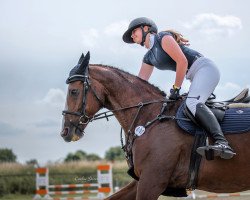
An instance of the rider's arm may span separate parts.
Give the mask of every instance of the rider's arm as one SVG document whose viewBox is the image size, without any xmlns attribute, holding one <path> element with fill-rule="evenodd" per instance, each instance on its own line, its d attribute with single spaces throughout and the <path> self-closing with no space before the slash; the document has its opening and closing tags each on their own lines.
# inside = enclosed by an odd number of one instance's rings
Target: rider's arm
<svg viewBox="0 0 250 200">
<path fill-rule="evenodd" d="M 140 78 L 146 80 L 147 82 L 150 77 L 153 71 L 154 67 L 154 66 L 144 63 L 142 63 L 141 68 L 139 72 L 139 75 L 138 75 Z"/>
<path fill-rule="evenodd" d="M 181 86 L 185 77 L 188 65 L 188 62 L 186 58 L 178 44 L 172 36 L 167 35 L 162 38 L 162 40 L 161 45 L 164 50 L 176 63 L 176 77 L 174 85 L 178 87 L 182 87 Z"/>
</svg>

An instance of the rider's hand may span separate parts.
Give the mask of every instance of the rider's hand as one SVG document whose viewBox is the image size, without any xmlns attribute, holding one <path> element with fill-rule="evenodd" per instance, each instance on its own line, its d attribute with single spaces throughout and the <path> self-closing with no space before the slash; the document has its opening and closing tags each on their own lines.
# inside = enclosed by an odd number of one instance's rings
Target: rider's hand
<svg viewBox="0 0 250 200">
<path fill-rule="evenodd" d="M 176 100 L 180 99 L 180 96 L 179 92 L 181 88 L 177 87 L 176 87 L 174 84 L 172 89 L 170 89 L 170 93 L 169 98 L 171 100 Z"/>
</svg>

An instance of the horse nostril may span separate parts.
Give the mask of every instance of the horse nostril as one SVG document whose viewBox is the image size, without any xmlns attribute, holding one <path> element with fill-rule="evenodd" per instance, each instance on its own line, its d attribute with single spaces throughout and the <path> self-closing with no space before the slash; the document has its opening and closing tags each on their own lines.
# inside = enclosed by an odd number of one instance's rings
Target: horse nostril
<svg viewBox="0 0 250 200">
<path fill-rule="evenodd" d="M 65 127 L 61 134 L 62 137 L 64 137 L 68 135 L 69 129 L 67 126 L 66 129 Z"/>
</svg>

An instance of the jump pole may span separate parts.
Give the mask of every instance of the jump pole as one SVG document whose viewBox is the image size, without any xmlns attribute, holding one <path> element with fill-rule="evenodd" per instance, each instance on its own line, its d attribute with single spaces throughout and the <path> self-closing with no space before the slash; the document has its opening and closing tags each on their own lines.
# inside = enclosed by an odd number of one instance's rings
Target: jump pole
<svg viewBox="0 0 250 200">
<path fill-rule="evenodd" d="M 72 200 L 99 199 L 103 199 L 107 194 L 110 195 L 113 193 L 112 169 L 112 165 L 98 165 L 97 168 L 97 183 L 74 184 L 49 185 L 49 169 L 47 168 L 37 168 L 36 171 L 36 194 L 34 198 L 32 199 L 41 199 L 64 200 Z M 94 197 L 87 198 L 77 197 L 51 197 L 51 195 L 73 195 L 75 194 L 98 194 Z M 95 189 L 83 189 L 90 187 L 95 187 Z M 71 189 L 68 192 L 67 189 Z M 63 190 L 64 191 L 59 191 L 59 190 Z"/>
</svg>

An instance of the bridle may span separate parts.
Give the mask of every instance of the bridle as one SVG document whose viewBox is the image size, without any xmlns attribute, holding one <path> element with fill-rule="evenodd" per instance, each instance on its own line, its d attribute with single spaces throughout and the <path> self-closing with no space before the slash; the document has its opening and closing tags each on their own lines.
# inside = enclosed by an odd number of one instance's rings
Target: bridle
<svg viewBox="0 0 250 200">
<path fill-rule="evenodd" d="M 89 116 L 86 111 L 87 95 L 90 90 L 91 90 L 98 101 L 102 107 L 105 107 L 104 102 L 99 97 L 96 92 L 91 86 L 91 83 L 89 79 L 88 72 L 88 68 L 87 68 L 84 75 L 80 75 L 78 74 L 70 76 L 67 80 L 66 83 L 70 83 L 75 81 L 79 81 L 83 82 L 83 92 L 82 107 L 81 112 L 73 112 L 68 110 L 64 110 L 62 111 L 62 115 L 74 115 L 79 117 L 77 124 L 71 121 L 70 120 L 70 124 L 71 124 L 83 133 L 85 132 L 80 128 L 80 125 L 85 125 L 95 120 L 106 118 L 108 122 L 108 117 L 110 117 L 114 115 L 113 113 L 117 111 L 120 111 L 129 109 L 134 108 L 138 108 L 138 111 L 130 127 L 130 131 L 134 124 L 135 118 L 137 118 L 142 107 L 152 104 L 165 102 L 170 100 L 165 99 L 148 101 L 149 102 L 139 102 L 138 104 L 130 106 L 115 109 L 96 114 L 92 116 Z"/>
<path fill-rule="evenodd" d="M 76 125 L 74 122 L 70 121 L 70 125 L 71 124 L 83 133 L 85 132 L 80 128 L 80 125 L 85 125 L 95 120 L 106 118 L 108 122 L 108 117 L 114 116 L 114 112 L 119 111 L 125 110 L 133 108 L 138 108 L 136 115 L 135 115 L 133 120 L 128 131 L 129 132 L 131 132 L 134 125 L 135 121 L 139 115 L 141 108 L 148 105 L 158 103 L 164 103 L 164 108 L 166 107 L 168 102 L 173 102 L 173 100 L 166 99 L 166 98 L 144 102 L 139 102 L 138 104 L 130 106 L 110 110 L 96 114 L 92 116 L 89 116 L 86 111 L 87 95 L 90 90 L 92 91 L 95 97 L 101 106 L 104 108 L 105 106 L 104 102 L 101 99 L 97 94 L 95 90 L 91 87 L 91 83 L 89 79 L 88 70 L 88 66 L 85 71 L 84 75 L 76 74 L 71 76 L 67 79 L 66 83 L 70 83 L 75 81 L 79 81 L 83 82 L 83 92 L 82 107 L 81 112 L 74 112 L 66 110 L 63 110 L 62 113 L 64 116 L 68 114 L 69 115 L 74 115 L 80 117 Z M 163 113 L 165 109 L 162 109 L 160 113 L 152 122 L 148 122 L 148 125 L 151 124 L 162 117 L 162 113 Z M 164 116 L 164 118 L 172 119 L 176 118 L 173 116 Z"/>
<path fill-rule="evenodd" d="M 83 92 L 82 107 L 81 112 L 74 112 L 66 110 L 63 110 L 61 114 L 65 116 L 67 114 L 72 115 L 79 116 L 79 119 L 77 124 L 76 124 L 71 121 L 70 122 L 70 123 L 82 132 L 84 131 L 78 126 L 87 124 L 92 121 L 105 118 L 108 122 L 108 117 L 114 116 L 113 112 L 125 110 L 133 108 L 138 108 L 139 110 L 144 106 L 149 105 L 155 103 L 160 103 L 168 101 L 172 101 L 164 99 L 160 100 L 156 100 L 145 102 L 139 102 L 138 104 L 130 106 L 115 109 L 99 113 L 95 115 L 91 116 L 89 116 L 86 112 L 87 93 L 91 90 L 98 101 L 102 107 L 105 107 L 105 104 L 97 94 L 95 90 L 91 87 L 91 85 L 88 74 L 83 75 L 74 75 L 70 77 L 67 79 L 67 83 L 73 82 L 76 81 L 82 81 L 83 83 Z M 132 128 L 132 123 L 130 127 Z"/>
<path fill-rule="evenodd" d="M 134 133 L 133 129 L 136 124 L 136 120 L 137 120 L 143 107 L 153 104 L 158 103 L 162 104 L 162 107 L 158 115 L 150 121 L 144 124 L 145 129 L 153 124 L 158 121 L 171 120 L 180 119 L 190 121 L 189 119 L 185 118 L 177 118 L 174 116 L 165 115 L 164 113 L 167 109 L 168 103 L 174 102 L 174 100 L 164 98 L 145 102 L 139 102 L 138 104 L 130 106 L 118 108 L 99 113 L 92 116 L 89 116 L 86 111 L 87 95 L 89 91 L 92 91 L 97 100 L 102 107 L 105 108 L 104 100 L 102 101 L 97 94 L 93 87 L 91 87 L 91 83 L 89 79 L 88 72 L 88 66 L 84 74 L 85 75 L 76 74 L 71 76 L 67 79 L 66 83 L 74 82 L 75 81 L 79 81 L 83 82 L 83 92 L 82 107 L 81 112 L 75 112 L 64 110 L 62 112 L 63 115 L 74 115 L 79 117 L 77 124 L 71 121 L 68 122 L 83 134 L 84 134 L 84 130 L 79 126 L 85 125 L 92 121 L 105 118 L 109 121 L 109 117 L 113 116 L 115 112 L 129 109 L 133 108 L 137 108 L 137 112 L 136 112 L 130 125 L 128 131 L 128 137 L 127 137 L 124 145 L 123 141 L 122 132 L 122 127 L 120 134 L 121 144 L 122 148 L 125 153 L 125 156 L 129 163 L 132 163 L 132 147 L 133 143 L 137 136 Z"/>
<path fill-rule="evenodd" d="M 95 116 L 90 117 L 86 112 L 87 92 L 91 89 L 91 90 L 98 101 L 103 107 L 103 104 L 101 100 L 98 96 L 95 91 L 91 86 L 88 74 L 88 66 L 87 68 L 84 75 L 78 75 L 80 74 L 73 75 L 68 78 L 66 82 L 69 83 L 76 81 L 80 81 L 83 82 L 83 92 L 82 107 L 81 112 L 74 112 L 66 110 L 63 110 L 62 113 L 64 115 L 68 114 L 71 115 L 79 116 L 78 124 L 76 124 L 71 121 L 70 122 L 70 123 L 82 132 L 85 132 L 78 126 L 88 124 L 93 118 Z"/>
</svg>

